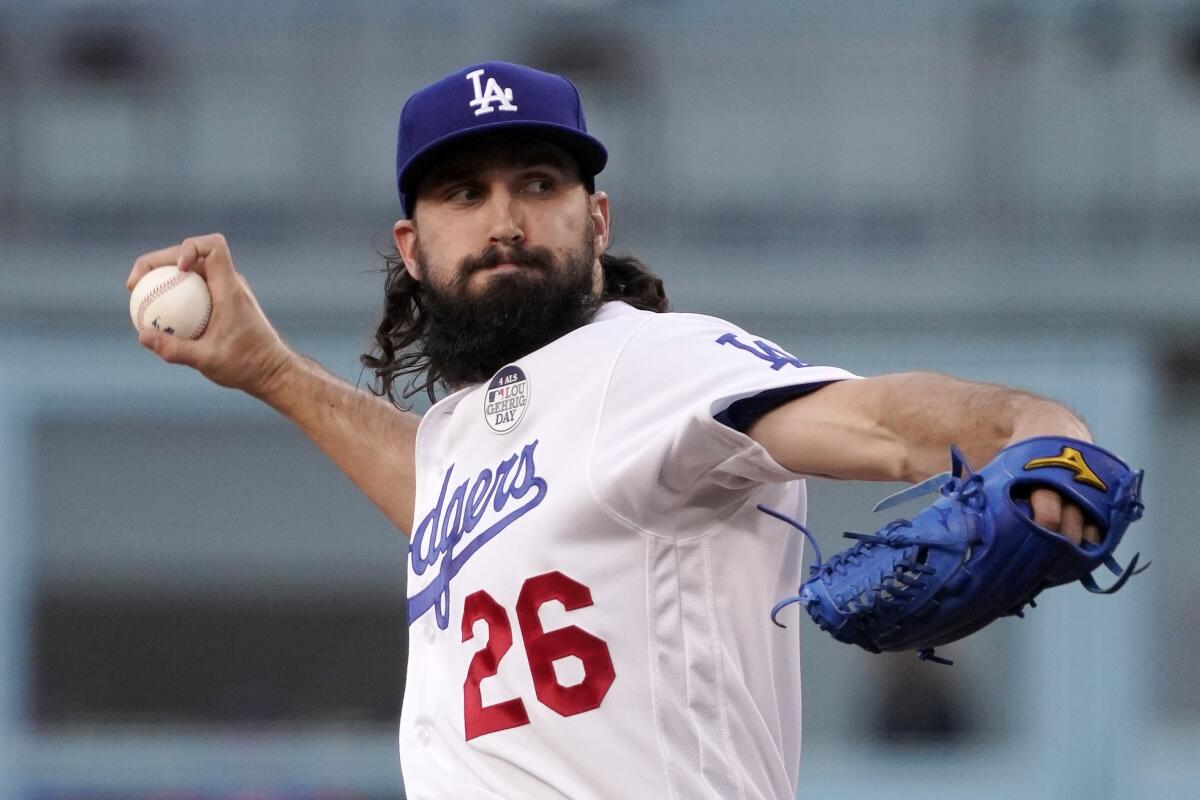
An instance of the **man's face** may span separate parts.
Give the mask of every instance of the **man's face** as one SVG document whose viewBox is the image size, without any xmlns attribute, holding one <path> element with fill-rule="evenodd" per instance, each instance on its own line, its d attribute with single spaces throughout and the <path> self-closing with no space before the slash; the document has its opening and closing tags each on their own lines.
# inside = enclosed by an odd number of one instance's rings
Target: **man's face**
<svg viewBox="0 0 1200 800">
<path fill-rule="evenodd" d="M 467 298 L 484 296 L 490 287 L 510 280 L 529 281 L 548 277 L 591 252 L 593 262 L 588 264 L 597 292 L 602 284 L 598 256 L 607 246 L 608 220 L 607 197 L 600 193 L 590 196 L 579 177 L 577 165 L 560 147 L 527 136 L 498 134 L 469 140 L 443 157 L 419 183 L 413 219 L 399 221 L 396 228 L 397 245 L 412 275 L 430 289 Z"/>
<path fill-rule="evenodd" d="M 557 146 L 524 137 L 511 135 L 474 139 L 445 156 L 419 184 L 414 218 L 396 223 L 396 243 L 409 271 L 422 285 L 428 322 L 422 343 L 432 362 L 452 386 L 482 381 L 500 367 L 539 348 L 589 321 L 599 303 L 602 280 L 599 256 L 608 245 L 608 200 L 601 192 L 589 196 L 570 157 Z"/>
</svg>

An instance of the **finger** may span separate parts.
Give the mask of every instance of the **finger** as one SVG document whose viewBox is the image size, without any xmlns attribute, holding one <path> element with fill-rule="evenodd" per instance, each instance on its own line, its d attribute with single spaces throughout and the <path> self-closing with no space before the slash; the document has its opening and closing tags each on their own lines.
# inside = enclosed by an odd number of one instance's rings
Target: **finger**
<svg viewBox="0 0 1200 800">
<path fill-rule="evenodd" d="M 220 285 L 233 278 L 234 272 L 228 244 L 224 236 L 219 233 L 185 239 L 180 246 L 178 265 L 181 271 L 194 271 L 200 274 L 211 284 Z"/>
<path fill-rule="evenodd" d="M 1091 523 L 1084 524 L 1083 535 L 1084 540 L 1093 544 L 1100 545 L 1103 539 L 1103 536 L 1099 526 Z"/>
<path fill-rule="evenodd" d="M 1062 504 L 1061 497 L 1054 491 L 1047 489 L 1036 489 L 1031 493 L 1030 500 L 1033 511 L 1033 518 L 1036 524 L 1048 530 L 1056 532 L 1060 530 L 1062 519 Z"/>
<path fill-rule="evenodd" d="M 140 344 L 153 352 L 168 363 L 196 366 L 197 346 L 196 341 L 184 339 L 150 329 L 144 329 L 139 332 L 138 340 Z"/>
<path fill-rule="evenodd" d="M 179 252 L 179 244 L 169 247 L 147 253 L 140 256 L 135 261 L 126 283 L 127 288 L 131 290 L 142 277 L 154 268 L 177 264 Z"/>
<path fill-rule="evenodd" d="M 1065 536 L 1074 544 L 1079 545 L 1083 539 L 1084 516 L 1082 510 L 1076 505 L 1072 503 L 1063 503 L 1062 508 L 1062 520 L 1060 533 Z"/>
</svg>

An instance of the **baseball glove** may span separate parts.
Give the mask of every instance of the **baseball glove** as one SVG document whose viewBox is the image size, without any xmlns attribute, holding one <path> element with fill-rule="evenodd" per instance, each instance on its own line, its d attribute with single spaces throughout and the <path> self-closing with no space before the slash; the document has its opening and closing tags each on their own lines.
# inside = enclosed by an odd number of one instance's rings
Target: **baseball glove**
<svg viewBox="0 0 1200 800">
<path fill-rule="evenodd" d="M 792 603 L 800 603 L 819 626 L 840 641 L 858 645 L 871 652 L 916 650 L 919 658 L 946 664 L 953 663 L 934 654 L 934 648 L 967 636 L 1004 615 L 1024 616 L 1023 609 L 1044 589 L 1078 580 L 1092 593 L 1109 594 L 1121 588 L 1138 570 L 1138 554 L 1122 569 L 1112 554 L 1128 526 L 1144 513 L 1140 495 L 1143 471 L 1134 471 L 1117 456 L 1093 444 L 1069 438 L 1043 436 L 1012 444 L 976 473 L 956 448 L 951 448 L 952 470 L 885 499 L 875 510 L 891 507 L 921 494 L 938 491 L 942 496 L 910 520 L 897 519 L 873 534 L 845 533 L 858 543 L 824 561 L 810 533 L 795 520 L 761 505 L 757 508 L 800 529 L 814 546 L 817 560 L 797 595 L 777 603 L 771 617 Z M 1035 488 L 1050 488 L 1081 508 L 1086 518 L 1102 530 L 1102 544 L 1073 542 L 1034 523 L 1028 497 Z M 1109 588 L 1100 588 L 1091 573 L 1102 564 L 1119 577 Z"/>
</svg>

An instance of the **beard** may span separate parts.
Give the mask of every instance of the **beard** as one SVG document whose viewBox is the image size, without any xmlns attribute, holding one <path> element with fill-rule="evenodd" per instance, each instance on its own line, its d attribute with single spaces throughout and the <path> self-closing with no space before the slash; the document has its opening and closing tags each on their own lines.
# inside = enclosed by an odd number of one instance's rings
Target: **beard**
<svg viewBox="0 0 1200 800">
<path fill-rule="evenodd" d="M 460 262 L 456 278 L 449 286 L 439 287 L 428 281 L 422 286 L 426 324 L 420 347 L 427 359 L 431 375 L 453 388 L 484 381 L 501 368 L 590 322 L 601 303 L 601 296 L 593 291 L 593 268 L 595 257 L 590 230 L 579 248 L 568 251 L 560 260 L 547 247 L 493 247 L 478 256 L 467 257 Z M 507 262 L 525 269 L 493 276 L 474 295 L 470 289 L 470 280 L 477 272 Z M 418 256 L 425 265 L 428 261 L 418 247 Z"/>
</svg>

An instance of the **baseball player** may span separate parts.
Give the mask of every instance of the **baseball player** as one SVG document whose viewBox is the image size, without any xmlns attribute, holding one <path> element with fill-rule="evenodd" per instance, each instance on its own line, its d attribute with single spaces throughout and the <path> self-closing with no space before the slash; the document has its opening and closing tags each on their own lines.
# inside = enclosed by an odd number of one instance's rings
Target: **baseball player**
<svg viewBox="0 0 1200 800">
<path fill-rule="evenodd" d="M 579 93 L 568 79 L 503 62 L 466 67 L 412 95 L 401 113 L 396 177 L 402 207 L 375 350 L 363 358 L 379 378 L 377 394 L 357 391 L 288 347 L 266 320 L 221 235 L 198 236 L 135 261 L 128 286 L 154 267 L 172 264 L 204 274 L 215 302 L 207 333 L 193 342 L 143 330 L 138 341 L 168 362 L 190 365 L 214 381 L 260 398 L 296 424 L 409 536 L 408 587 L 409 662 L 400 731 L 401 764 L 410 798 L 793 798 L 797 791 L 800 744 L 800 657 L 795 607 L 786 629 L 769 624 L 772 605 L 795 590 L 803 540 L 755 509 L 761 503 L 803 520 L 806 477 L 917 481 L 943 470 L 951 442 L 982 464 L 1008 443 L 1043 433 L 1091 439 L 1085 424 L 1057 403 L 1008 389 L 916 373 L 862 379 L 834 366 L 813 366 L 775 343 L 712 316 L 667 312 L 661 283 L 635 259 L 609 256 L 610 201 L 593 183 L 608 157 L 602 144 L 587 132 Z M 1075 541 L 1099 541 L 1098 529 L 1054 492 L 1040 490 L 1032 499 L 1036 520 Z M 401 409 L 406 390 L 448 390 L 421 418 Z"/>
</svg>

